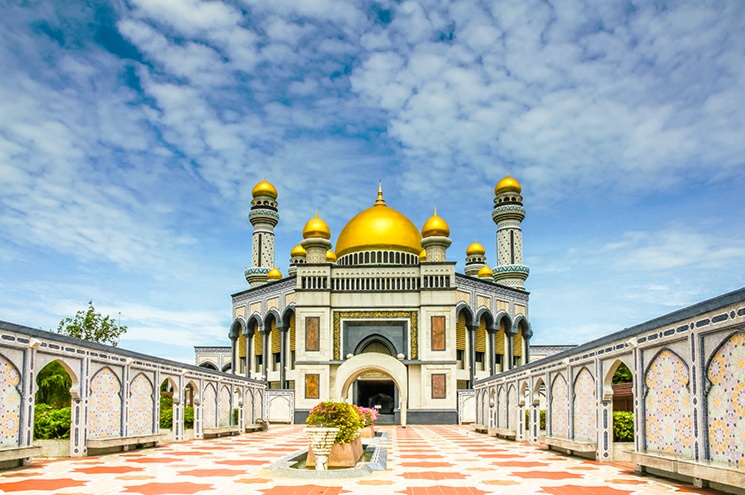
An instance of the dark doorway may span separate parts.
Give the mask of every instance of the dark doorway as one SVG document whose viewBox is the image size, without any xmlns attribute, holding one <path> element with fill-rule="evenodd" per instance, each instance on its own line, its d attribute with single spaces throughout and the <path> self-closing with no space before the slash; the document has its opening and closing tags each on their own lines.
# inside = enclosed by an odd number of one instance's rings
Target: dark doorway
<svg viewBox="0 0 745 495">
<path fill-rule="evenodd" d="M 394 424 L 394 411 L 396 404 L 395 383 L 391 380 L 356 380 L 357 394 L 357 405 L 364 407 L 373 408 L 380 405 L 379 412 L 378 424 Z"/>
</svg>

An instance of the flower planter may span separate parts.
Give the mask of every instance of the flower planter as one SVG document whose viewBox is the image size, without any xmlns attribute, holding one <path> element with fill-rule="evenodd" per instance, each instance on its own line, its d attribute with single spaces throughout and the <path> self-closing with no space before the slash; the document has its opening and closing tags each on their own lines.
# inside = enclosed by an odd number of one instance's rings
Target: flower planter
<svg viewBox="0 0 745 495">
<path fill-rule="evenodd" d="M 309 441 L 308 460 L 313 456 L 313 466 L 306 462 L 306 466 L 314 467 L 318 470 L 327 470 L 328 458 L 336 436 L 340 428 L 312 427 L 307 427 L 304 431 Z M 317 464 L 315 461 L 317 457 Z"/>
<path fill-rule="evenodd" d="M 375 434 L 374 425 L 363 427 L 360 433 L 360 438 L 366 439 L 370 439 L 375 437 Z"/>
<path fill-rule="evenodd" d="M 334 443 L 328 456 L 328 467 L 354 467 L 362 456 L 364 450 L 362 445 L 361 438 L 359 436 L 354 440 L 345 444 Z M 315 456 L 310 448 L 309 450 L 306 462 L 306 467 L 312 467 L 316 465 Z"/>
</svg>

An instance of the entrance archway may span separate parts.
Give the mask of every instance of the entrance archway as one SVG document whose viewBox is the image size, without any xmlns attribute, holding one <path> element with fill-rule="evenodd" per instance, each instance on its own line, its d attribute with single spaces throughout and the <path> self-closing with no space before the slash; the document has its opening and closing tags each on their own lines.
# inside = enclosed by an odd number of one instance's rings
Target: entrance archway
<svg viewBox="0 0 745 495">
<path fill-rule="evenodd" d="M 408 387 L 406 366 L 395 358 L 384 354 L 371 352 L 357 355 L 346 360 L 337 370 L 335 384 L 333 388 L 334 396 L 339 400 L 344 400 L 348 395 L 351 386 L 360 376 L 366 373 L 381 373 L 390 377 L 398 390 L 400 413 L 400 423 L 402 427 L 406 427 L 406 416 L 408 400 L 407 393 Z"/>
</svg>

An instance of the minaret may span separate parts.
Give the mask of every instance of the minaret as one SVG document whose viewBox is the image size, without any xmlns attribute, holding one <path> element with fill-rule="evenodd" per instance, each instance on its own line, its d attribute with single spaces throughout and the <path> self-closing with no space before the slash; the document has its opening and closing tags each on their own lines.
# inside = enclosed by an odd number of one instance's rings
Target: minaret
<svg viewBox="0 0 745 495">
<path fill-rule="evenodd" d="M 435 208 L 433 216 L 428 219 L 423 226 L 421 231 L 422 237 L 421 245 L 425 249 L 426 262 L 446 262 L 446 251 L 452 242 L 449 238 L 450 230 L 448 225 L 445 220 L 438 216 Z"/>
<path fill-rule="evenodd" d="M 332 244 L 330 241 L 331 233 L 329 228 L 325 221 L 318 217 L 318 212 L 316 212 L 316 216 L 307 222 L 303 230 L 303 240 L 300 244 L 306 251 L 306 263 L 312 264 L 317 263 L 326 263 L 327 259 L 326 255 Z"/>
<path fill-rule="evenodd" d="M 525 210 L 522 204 L 521 187 L 518 181 L 506 175 L 495 187 L 495 196 L 492 217 L 497 226 L 497 265 L 493 271 L 493 282 L 515 288 L 524 289 L 524 283 L 530 273 L 528 267 L 522 264 L 522 238 L 521 223 L 525 216 Z"/>
<path fill-rule="evenodd" d="M 275 247 L 274 236 L 274 228 L 279 220 L 277 197 L 277 189 L 265 179 L 253 187 L 252 194 L 251 208 L 248 218 L 254 228 L 252 239 L 252 266 L 245 269 L 245 278 L 252 288 L 266 284 L 269 271 L 275 267 L 274 251 Z"/>
<path fill-rule="evenodd" d="M 299 244 L 291 250 L 290 257 L 290 264 L 288 270 L 289 276 L 295 276 L 297 271 L 297 265 L 305 262 L 306 256 L 306 252 L 304 248 Z"/>
<path fill-rule="evenodd" d="M 483 266 L 485 266 L 486 259 L 485 254 L 485 249 L 481 244 L 474 242 L 466 248 L 465 273 L 466 275 L 472 277 L 479 278 L 479 272 Z"/>
</svg>

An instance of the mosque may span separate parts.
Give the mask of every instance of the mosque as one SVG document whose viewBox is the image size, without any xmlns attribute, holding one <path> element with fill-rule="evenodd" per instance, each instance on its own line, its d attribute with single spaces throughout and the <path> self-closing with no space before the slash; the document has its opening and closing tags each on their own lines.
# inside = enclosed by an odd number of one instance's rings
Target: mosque
<svg viewBox="0 0 745 495">
<path fill-rule="evenodd" d="M 386 203 L 381 186 L 371 206 L 351 218 L 332 242 L 332 232 L 317 212 L 302 229 L 302 241 L 291 250 L 287 277 L 276 268 L 274 230 L 280 219 L 277 189 L 265 179 L 254 186 L 248 219 L 252 225 L 252 265 L 244 273 L 251 288 L 232 294 L 232 322 L 229 333 L 230 347 L 196 347 L 197 364 L 267 381 L 269 389 L 291 390 L 294 422 L 304 422 L 309 410 L 320 401 L 341 399 L 381 411 L 380 421 L 397 424 L 457 423 L 460 391 L 472 389 L 474 381 L 528 362 L 530 355 L 529 295 L 523 287 L 530 271 L 522 262 L 522 221 L 525 215 L 519 181 L 507 176 L 496 184 L 492 218 L 496 225 L 496 267 L 487 266 L 484 246 L 474 241 L 466 250 L 464 274 L 455 272 L 456 262 L 447 256 L 451 233 L 447 222 L 436 213 L 419 229 L 403 214 Z"/>
</svg>

